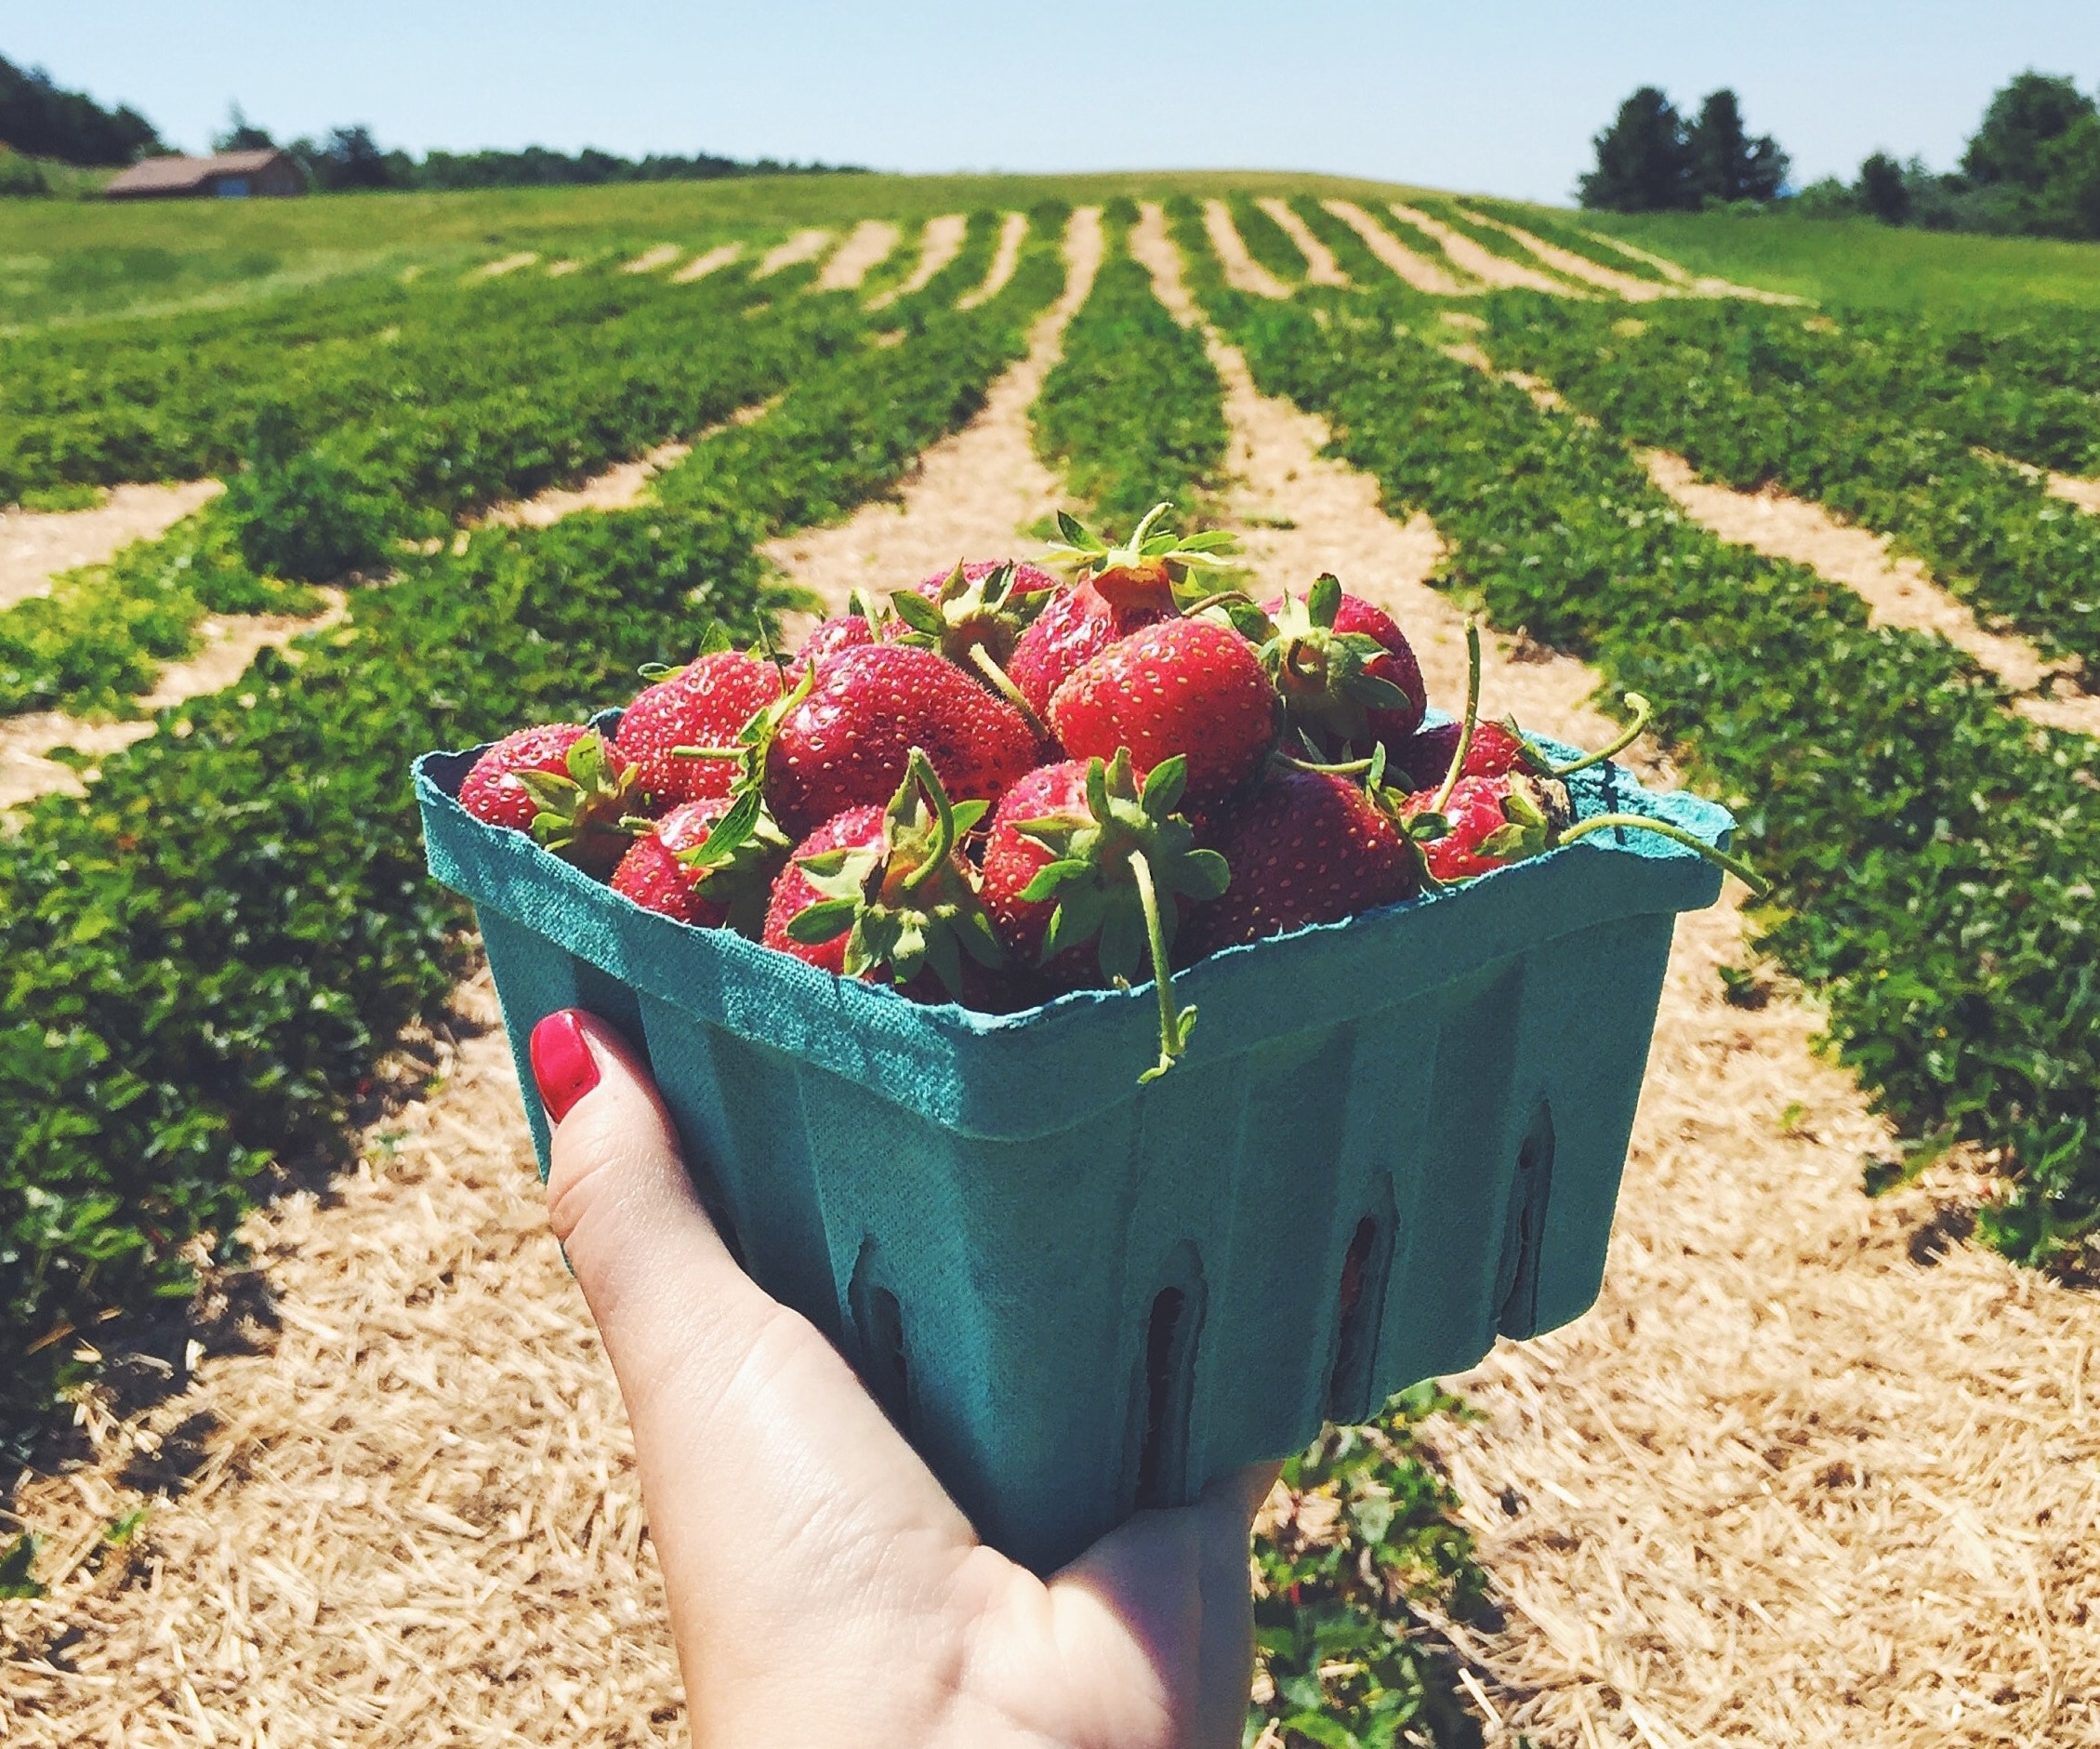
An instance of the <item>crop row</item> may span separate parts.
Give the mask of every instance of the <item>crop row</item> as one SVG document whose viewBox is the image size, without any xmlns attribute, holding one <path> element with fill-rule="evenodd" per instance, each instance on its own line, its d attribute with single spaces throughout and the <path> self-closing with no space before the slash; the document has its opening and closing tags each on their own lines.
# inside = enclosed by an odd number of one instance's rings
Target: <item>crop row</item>
<svg viewBox="0 0 2100 1749">
<path fill-rule="evenodd" d="M 1376 476 L 1393 507 L 1428 510 L 1451 546 L 1442 581 L 1482 604 L 1493 618 L 1594 661 L 1612 689 L 1635 689 L 1667 705 L 1663 724 L 1697 780 L 1737 811 L 1761 865 L 1778 880 L 1783 903 L 1763 917 L 1762 945 L 1826 996 L 1837 1048 L 1913 1140 L 1967 1137 L 2003 1147 L 2011 1185 L 1984 1230 L 2014 1257 L 2060 1260 L 2100 1221 L 2100 979 L 2093 971 L 2093 874 L 2100 860 L 2090 739 L 2032 729 L 2003 709 L 2003 692 L 1942 640 L 1869 625 L 1859 599 L 1806 570 L 1727 545 L 1685 521 L 1608 432 L 1537 408 L 1524 392 L 1448 358 L 1436 339 L 1436 306 L 1398 290 L 1270 304 L 1230 293 L 1186 212 L 1179 228 L 1212 315 L 1244 349 L 1260 385 L 1328 418 L 1341 454 Z"/>
<path fill-rule="evenodd" d="M 1703 471 L 1749 489 L 1773 482 L 1895 538 L 1930 563 L 1947 586 L 1990 616 L 2002 616 L 2051 653 L 2075 655 L 2100 670 L 2100 520 L 2052 496 L 2029 473 L 1975 450 L 1979 437 L 2012 442 L 2009 433 L 1951 430 L 1945 405 L 1906 392 L 1901 374 L 1885 368 L 1870 346 L 1803 329 L 1800 313 L 1716 300 L 1658 305 L 1637 324 L 1618 321 L 1602 306 L 1507 293 L 1484 305 L 1491 328 L 1483 342 L 1499 363 L 1548 377 L 1571 401 L 1631 441 L 1680 451 Z"/>
<path fill-rule="evenodd" d="M 773 284 L 770 307 L 756 308 L 750 286 L 732 282 L 712 297 L 697 286 L 644 305 L 649 322 L 623 321 L 614 346 L 597 328 L 564 339 L 567 377 L 515 379 L 517 360 L 498 357 L 481 371 L 456 364 L 450 383 L 475 378 L 477 392 L 442 404 L 442 382 L 426 385 L 416 404 L 386 398 L 356 407 L 313 447 L 298 447 L 314 414 L 285 400 L 271 403 L 229 497 L 159 539 L 132 546 L 114 563 L 62 578 L 51 595 L 0 613 L 0 714 L 57 705 L 74 711 L 118 709 L 151 682 L 157 663 L 187 653 L 204 612 L 296 611 L 311 597 L 274 577 L 323 579 L 390 563 L 398 538 L 444 528 L 462 506 L 545 479 L 554 457 L 608 458 L 671 435 L 689 435 L 773 393 L 807 364 L 860 345 L 872 319 L 852 297 L 791 295 L 809 272 Z M 983 276 L 994 244 L 994 223 L 981 215 L 968 245 L 938 278 L 882 317 L 890 333 L 910 332 Z M 477 345 L 509 346 L 535 301 L 516 300 L 501 327 L 468 337 Z M 866 467 L 887 466 L 908 432 L 863 433 Z M 548 437 L 569 419 L 581 421 L 556 444 Z"/>
<path fill-rule="evenodd" d="M 42 798 L 0 847 L 0 1107 L 10 1115 L 0 1150 L 0 1408 L 20 1425 L 93 1360 L 80 1338 L 100 1319 L 189 1293 L 198 1244 L 231 1252 L 232 1225 L 271 1167 L 340 1149 L 346 1103 L 411 1019 L 432 1011 L 462 966 L 464 914 L 427 879 L 404 768 L 419 749 L 482 739 L 520 722 L 571 717 L 624 696 L 640 664 L 687 656 L 711 620 L 753 637 L 771 604 L 757 540 L 881 488 L 909 461 L 901 449 L 871 454 L 839 429 L 930 433 L 970 414 L 1060 281 L 1050 245 L 1037 243 L 1007 291 L 975 313 L 930 313 L 905 344 L 816 358 L 765 417 L 711 439 L 675 503 L 569 518 L 544 531 L 485 530 L 464 548 L 407 559 L 392 587 L 358 593 L 348 622 L 287 656 L 267 652 L 233 689 L 164 714 L 154 735 L 110 760 L 85 798 Z"/>
<path fill-rule="evenodd" d="M 1088 298 L 1065 330 L 1063 357 L 1047 377 L 1033 410 L 1036 444 L 1045 460 L 1062 467 L 1072 493 L 1088 501 L 1112 532 L 1124 533 L 1156 503 L 1172 500 L 1192 514 L 1201 495 L 1217 485 L 1227 443 L 1221 383 L 1197 334 L 1181 326 L 1156 298 L 1149 272 L 1129 253 L 1129 233 L 1138 216 L 1134 203 L 1120 198 L 1103 211 L 1105 256 Z"/>
</svg>

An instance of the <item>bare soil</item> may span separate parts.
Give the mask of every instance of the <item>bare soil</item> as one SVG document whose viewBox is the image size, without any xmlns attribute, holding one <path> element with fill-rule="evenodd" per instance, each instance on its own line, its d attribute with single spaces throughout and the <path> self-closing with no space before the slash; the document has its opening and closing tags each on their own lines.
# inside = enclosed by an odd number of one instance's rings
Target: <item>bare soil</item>
<svg viewBox="0 0 2100 1749">
<path fill-rule="evenodd" d="M 467 276 L 469 281 L 488 280 L 502 277 L 532 266 L 541 258 L 537 253 L 530 251 L 521 251 L 486 263 L 469 272 Z"/>
<path fill-rule="evenodd" d="M 980 307 L 1005 288 L 1017 270 L 1020 251 L 1030 225 L 1025 213 L 1010 212 L 1005 215 L 998 242 L 992 264 L 983 284 L 958 300 L 958 308 L 965 311 Z"/>
<path fill-rule="evenodd" d="M 224 489 L 219 480 L 208 479 L 164 484 L 121 484 L 111 488 L 104 502 L 90 510 L 57 512 L 0 509 L 0 611 L 30 597 L 48 593 L 51 578 L 66 570 L 106 563 L 131 541 L 156 538 L 180 519 L 203 507 Z"/>
<path fill-rule="evenodd" d="M 641 273 L 654 272 L 679 258 L 682 251 L 677 245 L 666 244 L 654 246 L 622 265 L 622 272 Z"/>
<path fill-rule="evenodd" d="M 1286 234 L 1307 261 L 1307 281 L 1314 285 L 1346 286 L 1352 283 L 1327 245 L 1317 237 L 1288 203 L 1279 197 L 1266 196 L 1257 200 L 1256 204 Z"/>
<path fill-rule="evenodd" d="M 1220 261 L 1226 282 L 1233 289 L 1276 301 L 1290 297 L 1290 288 L 1250 255 L 1225 201 L 1212 197 L 1203 202 L 1203 214 L 1207 235 Z"/>
<path fill-rule="evenodd" d="M 1419 210 L 1397 201 L 1388 205 L 1396 216 L 1436 240 L 1458 268 L 1486 285 L 1499 287 L 1521 287 L 1556 295 L 1568 295 L 1571 289 L 1565 282 L 1493 253 L 1473 239 Z"/>
<path fill-rule="evenodd" d="M 1464 283 L 1443 265 L 1409 247 L 1356 203 L 1339 199 L 1323 200 L 1323 206 L 1356 232 L 1375 257 L 1400 279 L 1417 290 L 1432 296 L 1459 296 L 1480 289 L 1477 282 Z"/>
<path fill-rule="evenodd" d="M 1702 480 L 1683 457 L 1652 451 L 1644 457 L 1652 479 L 1696 521 L 1726 540 L 1806 566 L 1857 593 L 1869 608 L 1871 621 L 1939 635 L 1970 656 L 2014 692 L 2013 708 L 2025 717 L 2049 726 L 2100 734 L 2100 697 L 2077 690 L 2075 661 L 2053 661 L 2021 636 L 1983 628 L 1970 607 L 1939 584 L 1921 560 L 1894 554 L 1885 537 L 1838 521 L 1822 505 L 1769 489 L 1752 495 Z"/>
<path fill-rule="evenodd" d="M 2047 488 L 2054 496 L 2091 512 L 2100 515 L 2100 479 L 2079 477 L 2053 471 L 2047 475 Z"/>
<path fill-rule="evenodd" d="M 671 276 L 673 283 L 691 284 L 706 278 L 733 263 L 741 254 L 741 245 L 724 244 L 696 255 Z"/>
<path fill-rule="evenodd" d="M 820 228 L 810 228 L 799 232 L 769 251 L 760 260 L 754 276 L 760 279 L 769 277 L 789 267 L 812 260 L 822 254 L 830 242 L 833 232 Z"/>
<path fill-rule="evenodd" d="M 815 284 L 818 290 L 855 290 L 863 285 L 868 272 L 892 254 L 903 235 L 898 226 L 887 220 L 869 219 L 861 221 L 825 264 Z"/>
<path fill-rule="evenodd" d="M 1470 221 L 1499 232 L 1511 237 L 1547 266 L 1566 276 L 1611 293 L 1629 302 L 1652 301 L 1669 295 L 1663 285 L 1607 268 L 1574 252 L 1557 246 L 1524 229 L 1483 214 L 1461 208 Z"/>
<path fill-rule="evenodd" d="M 873 299 L 869 308 L 885 309 L 899 299 L 921 290 L 958 257 L 968 237 L 968 216 L 963 214 L 940 215 L 927 220 L 920 237 L 918 258 L 909 278 Z"/>
</svg>

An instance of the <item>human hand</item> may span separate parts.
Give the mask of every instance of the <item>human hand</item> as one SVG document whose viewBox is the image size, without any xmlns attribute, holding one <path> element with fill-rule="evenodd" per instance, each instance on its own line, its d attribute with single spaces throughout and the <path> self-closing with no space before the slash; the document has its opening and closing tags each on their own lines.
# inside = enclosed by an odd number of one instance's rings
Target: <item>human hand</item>
<svg viewBox="0 0 2100 1749">
<path fill-rule="evenodd" d="M 553 1130 L 548 1210 L 612 1359 L 633 1427 L 645 1506 L 664 1574 L 695 1743 L 852 1749 L 1226 1749 L 1242 1742 L 1252 1656 L 1248 1526 L 1277 1472 L 1266 1465 L 1218 1481 L 1195 1506 L 1139 1514 L 1047 1582 L 987 1547 L 822 1333 L 759 1288 L 733 1261 L 691 1186 L 673 1126 L 645 1073 L 610 1026 L 567 1010 L 535 1029 L 530 1054 Z"/>
</svg>

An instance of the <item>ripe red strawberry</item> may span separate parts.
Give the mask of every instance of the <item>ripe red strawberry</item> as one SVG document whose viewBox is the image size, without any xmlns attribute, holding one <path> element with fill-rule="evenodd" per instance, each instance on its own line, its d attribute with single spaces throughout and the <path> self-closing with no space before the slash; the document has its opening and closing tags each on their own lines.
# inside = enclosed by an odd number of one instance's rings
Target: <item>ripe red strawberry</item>
<svg viewBox="0 0 2100 1749">
<path fill-rule="evenodd" d="M 1266 775 L 1261 786 L 1222 815 L 1214 841 L 1232 868 L 1232 881 L 1220 898 L 1196 909 L 1190 921 L 1191 947 L 1200 955 L 1321 922 L 1331 922 L 1411 896 L 1418 888 L 1419 868 L 1412 852 L 1393 822 L 1355 783 L 1341 774 L 1302 770 L 1279 764 Z"/>
<path fill-rule="evenodd" d="M 1182 767 L 1173 760 L 1159 765 L 1141 787 L 1126 755 L 1113 762 L 1072 760 L 1042 767 L 1022 778 L 1002 797 L 985 839 L 981 894 L 1003 944 L 1021 965 L 1038 967 L 1058 989 L 1095 986 L 1137 975 L 1146 932 L 1142 901 L 1129 863 L 1133 853 L 1143 855 L 1157 894 L 1178 896 L 1177 906 L 1162 906 L 1162 928 L 1169 946 L 1187 902 L 1212 899 L 1228 876 L 1221 857 L 1195 847 L 1195 831 L 1175 810 Z"/>
<path fill-rule="evenodd" d="M 1007 562 L 974 562 L 891 595 L 889 616 L 880 631 L 885 640 L 939 653 L 1021 709 L 1024 719 L 1037 719 L 1036 709 L 1005 669 L 1027 627 L 1057 589 L 1056 580 L 1036 567 Z"/>
<path fill-rule="evenodd" d="M 1204 619 L 1173 619 L 1137 631 L 1090 658 L 1067 679 L 1051 699 L 1048 720 L 1068 755 L 1107 759 L 1125 747 L 1141 775 L 1178 753 L 1188 760 L 1187 794 L 1198 807 L 1221 801 L 1252 777 L 1275 737 L 1276 703 L 1274 690 L 1252 646 L 1237 631 Z"/>
<path fill-rule="evenodd" d="M 531 834 L 540 844 L 601 878 L 619 861 L 631 839 L 620 822 L 631 811 L 635 795 L 635 769 L 614 765 L 605 739 L 594 729 L 572 722 L 516 730 L 485 750 L 463 781 L 458 799 L 463 808 L 479 820 Z"/>
<path fill-rule="evenodd" d="M 1363 755 L 1376 742 L 1396 751 L 1415 734 L 1427 704 L 1420 670 L 1408 642 L 1390 616 L 1373 604 L 1343 591 L 1333 576 L 1323 576 L 1301 601 L 1287 595 L 1267 608 L 1267 624 L 1260 629 L 1261 658 L 1284 701 L 1288 728 L 1303 733 L 1324 753 L 1339 753 L 1345 746 Z"/>
<path fill-rule="evenodd" d="M 965 561 L 958 566 L 963 585 L 971 586 L 984 582 L 996 573 L 1010 564 L 1014 575 L 1007 593 L 1017 596 L 1039 595 L 1062 587 L 1052 575 L 1034 564 L 1010 560 Z M 949 589 L 958 574 L 952 571 L 935 572 L 911 587 L 911 591 L 931 602 L 938 602 L 944 590 Z"/>
<path fill-rule="evenodd" d="M 732 650 L 703 656 L 685 668 L 644 689 L 624 711 L 614 743 L 616 754 L 637 766 L 641 788 L 655 808 L 728 795 L 738 772 L 736 760 L 681 756 L 673 749 L 684 747 L 734 749 L 739 732 L 751 717 L 782 696 L 785 684 L 775 665 Z"/>
<path fill-rule="evenodd" d="M 799 678 L 803 668 L 812 666 L 821 670 L 830 658 L 846 649 L 865 646 L 878 642 L 869 618 L 861 614 L 853 613 L 825 619 L 812 628 L 799 649 L 790 669 L 790 679 Z"/>
<path fill-rule="evenodd" d="M 1487 720 L 1476 721 L 1473 739 L 1460 773 L 1461 777 L 1489 777 L 1504 775 L 1515 770 L 1538 770 L 1522 737 L 1502 724 Z M 1407 742 L 1398 762 L 1416 786 L 1431 790 L 1442 785 L 1457 752 L 1463 724 L 1456 721 L 1420 730 Z"/>
<path fill-rule="evenodd" d="M 884 643 L 843 651 L 817 674 L 807 696 L 787 708 L 763 753 L 763 788 L 773 815 L 789 835 L 804 834 L 845 809 L 887 802 L 905 775 L 911 749 L 923 749 L 946 788 L 957 797 L 991 802 L 1036 763 L 1037 738 L 1017 710 L 931 651 Z"/>
<path fill-rule="evenodd" d="M 709 845 L 710 834 L 733 805 L 727 798 L 705 798 L 673 808 L 648 832 L 637 837 L 610 881 L 611 887 L 643 907 L 702 927 L 730 927 L 755 936 L 762 925 L 770 887 L 786 856 L 786 842 L 771 822 L 761 817 L 750 833 Z"/>
<path fill-rule="evenodd" d="M 1059 685 L 1088 659 L 1131 632 L 1172 616 L 1171 593 L 1162 585 L 1158 600 L 1120 607 L 1110 603 L 1090 581 L 1082 581 L 1055 593 L 1019 639 L 1006 669 L 1038 717 L 1046 712 Z"/>
<path fill-rule="evenodd" d="M 1461 777 L 1441 811 L 1447 826 L 1445 835 L 1420 842 L 1421 853 L 1433 880 L 1445 882 L 1466 880 L 1545 851 L 1572 818 L 1566 789 L 1557 782 L 1515 770 L 1492 776 Z M 1409 816 L 1433 812 L 1437 793 L 1425 789 L 1408 797 L 1404 811 Z"/>
<path fill-rule="evenodd" d="M 911 749 L 906 775 L 886 807 L 855 806 L 828 820 L 803 841 L 775 881 L 762 936 L 766 945 L 844 976 L 892 983 L 914 1000 L 983 1000 L 986 994 L 983 974 L 1004 966 L 1005 957 L 979 900 L 974 871 L 963 852 L 963 840 L 986 810 L 981 802 L 951 804 L 926 753 Z"/>
</svg>

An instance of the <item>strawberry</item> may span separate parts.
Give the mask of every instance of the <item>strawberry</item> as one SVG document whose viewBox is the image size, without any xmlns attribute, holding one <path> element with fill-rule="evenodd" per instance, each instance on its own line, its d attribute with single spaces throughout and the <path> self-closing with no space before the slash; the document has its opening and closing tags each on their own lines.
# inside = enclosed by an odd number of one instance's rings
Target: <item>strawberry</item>
<svg viewBox="0 0 2100 1749">
<path fill-rule="evenodd" d="M 1221 801 L 1254 775 L 1275 736 L 1276 698 L 1254 648 L 1236 631 L 1206 619 L 1173 619 L 1141 629 L 1092 656 L 1065 680 L 1050 701 L 1049 722 L 1069 756 L 1107 758 L 1125 748 L 1141 775 L 1178 753 L 1188 760 L 1187 789 L 1191 802 L 1200 807 Z"/>
<path fill-rule="evenodd" d="M 733 752 L 743 724 L 783 695 L 784 682 L 774 664 L 726 649 L 701 657 L 644 689 L 624 710 L 614 742 L 616 754 L 637 766 L 641 791 L 656 808 L 728 795 L 737 773 L 734 758 L 699 758 L 680 751 L 687 747 Z"/>
<path fill-rule="evenodd" d="M 890 981 L 916 1000 L 961 999 L 971 990 L 964 959 L 987 971 L 1003 967 L 1006 957 L 978 898 L 974 872 L 962 850 L 963 840 L 986 810 L 981 801 L 951 804 L 930 758 L 916 746 L 908 751 L 906 775 L 886 807 L 854 806 L 831 818 L 805 839 L 775 881 L 762 936 L 766 945 L 844 976 Z"/>
<path fill-rule="evenodd" d="M 1057 689 L 1083 663 L 1121 638 L 1176 614 L 1174 582 L 1192 568 L 1217 567 L 1232 538 L 1216 531 L 1182 538 L 1168 531 L 1152 534 L 1153 525 L 1170 506 L 1162 503 L 1147 515 L 1123 547 L 1112 549 L 1067 515 L 1057 519 L 1065 542 L 1053 551 L 1082 568 L 1075 584 L 1050 597 L 1024 633 L 1006 666 L 1012 680 L 1038 716 L 1045 714 Z"/>
<path fill-rule="evenodd" d="M 1046 572 L 1010 562 L 960 563 L 953 571 L 891 595 L 891 616 L 881 633 L 886 640 L 935 652 L 967 670 L 1021 711 L 1044 739 L 1037 709 L 1005 669 L 1025 629 L 1059 585 Z"/>
<path fill-rule="evenodd" d="M 611 887 L 642 907 L 702 927 L 730 927 L 755 934 L 763 920 L 769 888 L 788 846 L 769 820 L 740 841 L 709 842 L 715 828 L 733 805 L 725 796 L 700 799 L 674 808 L 634 841 L 611 879 Z"/>
<path fill-rule="evenodd" d="M 1223 607 L 1227 616 L 1260 644 L 1261 657 L 1284 704 L 1288 729 L 1299 733 L 1318 756 L 1331 756 L 1348 748 L 1363 753 L 1376 743 L 1397 750 L 1415 734 L 1427 703 L 1418 662 L 1403 632 L 1382 609 L 1343 591 L 1332 575 L 1323 575 L 1301 600 L 1287 594 L 1262 613 L 1243 603 Z"/>
<path fill-rule="evenodd" d="M 805 696 L 789 703 L 754 763 L 762 769 L 763 792 L 775 818 L 791 836 L 803 834 L 845 809 L 888 801 L 905 775 L 912 749 L 923 749 L 942 781 L 956 795 L 990 803 L 1036 763 L 1037 738 L 1018 711 L 931 651 L 885 643 L 842 651 L 815 675 Z"/>
<path fill-rule="evenodd" d="M 821 669 L 830 658 L 846 649 L 869 645 L 877 641 L 873 627 L 867 616 L 857 612 L 824 619 L 812 628 L 799 649 L 789 670 L 797 678 L 804 669 Z"/>
<path fill-rule="evenodd" d="M 1230 871 L 1217 853 L 1195 847 L 1194 829 L 1175 809 L 1186 777 L 1183 759 L 1164 760 L 1140 783 L 1126 750 L 1111 761 L 1074 760 L 1040 768 L 1015 784 L 1002 799 L 986 838 L 981 894 L 1004 947 L 1023 964 L 1037 965 L 1053 989 L 1129 983 L 1141 974 L 1148 947 L 1161 1011 L 1161 1056 L 1153 1075 L 1163 1071 L 1185 1048 L 1195 1019 L 1195 1009 L 1176 1010 L 1171 990 L 1171 946 L 1181 917 L 1189 905 L 1214 899 L 1227 885 Z"/>
<path fill-rule="evenodd" d="M 489 748 L 469 770 L 457 799 L 469 814 L 485 822 L 530 833 L 540 844 L 601 878 L 614 868 L 628 846 L 631 835 L 622 825 L 637 790 L 634 766 L 616 767 L 609 758 L 608 745 L 598 730 L 569 722 L 514 731 Z"/>
<path fill-rule="evenodd" d="M 1438 883 L 1467 880 L 1546 850 L 1573 817 L 1566 791 L 1556 780 L 1511 770 L 1499 775 L 1461 777 L 1439 810 L 1436 792 L 1426 789 L 1406 798 L 1404 815 L 1418 817 L 1441 814 L 1446 829 L 1420 842 L 1429 873 Z"/>
<path fill-rule="evenodd" d="M 1538 759 L 1525 739 L 1511 726 L 1486 720 L 1475 722 L 1473 737 L 1459 774 L 1461 777 L 1496 777 L 1520 769 L 1542 775 L 1547 769 Z M 1464 724 L 1456 721 L 1420 730 L 1397 753 L 1397 761 L 1416 786 L 1432 789 L 1443 784 L 1458 750 Z"/>
<path fill-rule="evenodd" d="M 1233 870 L 1232 881 L 1219 899 L 1197 909 L 1191 918 L 1192 946 L 1198 955 L 1318 923 L 1334 921 L 1409 897 L 1418 890 L 1418 869 L 1414 855 L 1393 820 L 1347 775 L 1276 764 L 1257 788 L 1221 815 L 1215 841 Z"/>
</svg>

